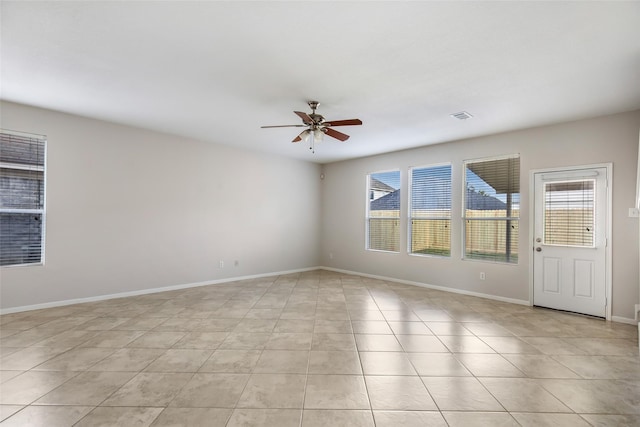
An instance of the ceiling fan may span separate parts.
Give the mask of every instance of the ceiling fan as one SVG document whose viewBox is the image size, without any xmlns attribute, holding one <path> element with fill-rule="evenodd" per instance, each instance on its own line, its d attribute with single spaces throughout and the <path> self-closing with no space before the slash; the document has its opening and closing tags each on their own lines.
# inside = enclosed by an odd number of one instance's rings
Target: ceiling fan
<svg viewBox="0 0 640 427">
<path fill-rule="evenodd" d="M 311 141 L 310 149 L 313 151 L 313 145 L 314 141 L 321 141 L 324 134 L 344 142 L 350 136 L 333 129 L 333 127 L 340 126 L 362 125 L 362 121 L 358 119 L 354 119 L 331 121 L 326 121 L 322 115 L 316 113 L 316 109 L 320 103 L 316 101 L 308 101 L 308 105 L 313 111 L 309 114 L 298 111 L 293 112 L 302 119 L 303 124 L 289 125 L 261 126 L 261 128 L 296 127 L 306 127 L 292 142 L 296 143 L 302 141 Z"/>
</svg>

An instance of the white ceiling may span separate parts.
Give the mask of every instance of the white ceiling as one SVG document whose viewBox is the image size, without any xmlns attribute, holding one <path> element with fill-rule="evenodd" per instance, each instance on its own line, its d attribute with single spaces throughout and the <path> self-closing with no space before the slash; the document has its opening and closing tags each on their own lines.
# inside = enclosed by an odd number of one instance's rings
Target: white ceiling
<svg viewBox="0 0 640 427">
<path fill-rule="evenodd" d="M 323 163 L 476 136 L 625 111 L 640 108 L 640 2 L 365 2 L 361 1 L 277 2 L 209 1 L 191 2 L 1 1 L 1 99 L 227 144 Z M 328 120 L 360 118 L 364 126 L 338 128 L 352 137 L 345 144 L 327 137 L 313 155 L 304 143 L 291 144 L 299 128 L 260 129 L 261 125 L 299 124 L 292 110 L 309 111 L 306 100 L 320 100 L 319 112 Z M 462 122 L 448 115 L 465 110 L 475 117 Z"/>
</svg>

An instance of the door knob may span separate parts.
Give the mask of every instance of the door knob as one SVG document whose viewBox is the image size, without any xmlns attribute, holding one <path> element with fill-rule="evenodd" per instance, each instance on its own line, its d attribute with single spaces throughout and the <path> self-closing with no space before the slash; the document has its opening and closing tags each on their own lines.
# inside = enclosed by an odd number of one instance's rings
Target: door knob
<svg viewBox="0 0 640 427">
<path fill-rule="evenodd" d="M 542 248 L 541 247 L 537 247 L 534 249 L 538 252 L 541 252 L 542 250 Z"/>
</svg>

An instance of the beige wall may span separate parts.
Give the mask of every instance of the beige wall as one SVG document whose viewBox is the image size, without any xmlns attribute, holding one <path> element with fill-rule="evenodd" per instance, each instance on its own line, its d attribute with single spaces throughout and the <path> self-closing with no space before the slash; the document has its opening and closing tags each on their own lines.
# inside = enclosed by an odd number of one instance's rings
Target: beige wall
<svg viewBox="0 0 640 427">
<path fill-rule="evenodd" d="M 325 165 L 323 169 L 325 176 L 322 186 L 322 224 L 321 253 L 322 265 L 333 268 L 427 284 L 521 301 L 529 301 L 529 245 L 530 171 L 536 169 L 613 162 L 612 268 L 613 294 L 612 311 L 614 318 L 633 319 L 634 304 L 638 302 L 638 220 L 628 217 L 628 208 L 634 206 L 640 111 L 627 113 L 435 145 L 409 150 Z M 406 249 L 406 211 L 401 216 L 401 252 L 396 254 L 365 251 L 365 208 L 366 204 L 365 177 L 367 173 L 400 168 L 404 186 L 401 195 L 401 206 L 407 206 L 407 171 L 409 167 L 443 163 L 452 162 L 452 186 L 454 194 L 452 205 L 452 256 L 448 259 L 408 256 Z M 519 265 L 495 264 L 461 259 L 462 247 L 461 235 L 462 160 L 513 154 L 521 155 L 521 200 Z M 486 272 L 486 281 L 479 280 L 479 272 Z"/>
<path fill-rule="evenodd" d="M 319 264 L 320 167 L 315 164 L 207 143 L 11 103 L 1 103 L 1 128 L 47 135 L 46 208 L 46 260 L 44 266 L 1 268 L 0 307 L 4 309 L 215 280 L 314 267 Z M 225 268 L 219 269 L 219 260 L 224 260 Z"/>
<path fill-rule="evenodd" d="M 3 102 L 0 118 L 2 128 L 48 135 L 46 250 L 46 265 L 0 269 L 0 308 L 4 309 L 261 274 L 314 267 L 319 265 L 524 301 L 529 300 L 529 171 L 534 169 L 613 162 L 613 317 L 633 319 L 633 305 L 638 302 L 638 220 L 628 217 L 628 208 L 634 206 L 640 111 L 436 145 L 395 153 L 324 165 L 325 179 L 320 182 L 318 165 L 79 117 L 17 104 Z M 401 168 L 402 182 L 406 182 L 407 168 L 445 162 L 453 164 L 452 258 L 442 259 L 406 255 L 406 212 L 401 215 L 401 254 L 390 254 L 365 251 L 365 175 L 371 172 Z M 515 153 L 521 154 L 521 204 L 519 264 L 514 266 L 461 260 L 461 224 L 454 213 L 461 212 L 462 160 Z M 402 207 L 407 205 L 407 191 L 402 191 Z M 479 281 L 480 271 L 486 272 L 486 281 Z M 225 269 L 218 268 L 218 260 L 225 260 Z"/>
</svg>

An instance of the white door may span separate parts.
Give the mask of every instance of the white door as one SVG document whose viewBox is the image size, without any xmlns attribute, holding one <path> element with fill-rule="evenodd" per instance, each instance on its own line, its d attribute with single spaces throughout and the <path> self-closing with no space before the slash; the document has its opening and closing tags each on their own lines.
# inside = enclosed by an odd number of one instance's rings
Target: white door
<svg viewBox="0 0 640 427">
<path fill-rule="evenodd" d="M 534 174 L 534 234 L 533 239 L 534 305 L 602 317 L 606 316 L 606 276 L 607 184 L 607 167 L 599 167 L 558 172 L 540 172 Z"/>
</svg>

